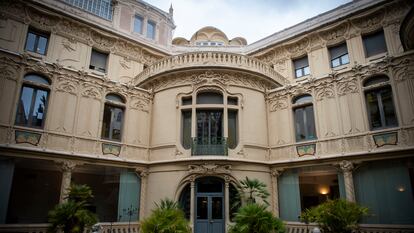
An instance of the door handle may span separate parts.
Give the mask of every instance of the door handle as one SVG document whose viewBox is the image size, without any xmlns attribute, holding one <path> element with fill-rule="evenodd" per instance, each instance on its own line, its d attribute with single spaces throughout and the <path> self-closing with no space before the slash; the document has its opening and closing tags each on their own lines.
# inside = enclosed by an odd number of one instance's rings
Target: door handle
<svg viewBox="0 0 414 233">
<path fill-rule="evenodd" d="M 214 223 L 214 221 L 210 219 L 209 222 L 210 224 Z"/>
</svg>

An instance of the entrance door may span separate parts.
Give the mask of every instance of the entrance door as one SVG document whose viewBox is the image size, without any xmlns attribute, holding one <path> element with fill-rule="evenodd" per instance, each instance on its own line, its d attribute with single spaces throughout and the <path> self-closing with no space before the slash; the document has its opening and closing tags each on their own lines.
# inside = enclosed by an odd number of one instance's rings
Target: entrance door
<svg viewBox="0 0 414 233">
<path fill-rule="evenodd" d="M 224 204 L 223 185 L 220 180 L 215 178 L 209 179 L 204 179 L 198 182 L 197 183 L 196 205 L 195 216 L 195 233 L 225 233 L 224 228 L 225 224 L 224 217 Z"/>
</svg>

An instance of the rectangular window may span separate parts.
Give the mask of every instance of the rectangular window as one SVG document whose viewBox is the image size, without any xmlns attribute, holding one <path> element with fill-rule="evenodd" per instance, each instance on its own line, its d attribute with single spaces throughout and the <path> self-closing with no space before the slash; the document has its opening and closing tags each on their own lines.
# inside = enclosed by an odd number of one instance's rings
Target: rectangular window
<svg viewBox="0 0 414 233">
<path fill-rule="evenodd" d="M 329 48 L 329 50 L 331 61 L 331 66 L 332 68 L 344 65 L 349 63 L 349 57 L 346 43 L 343 43 L 343 44 L 333 47 Z"/>
<path fill-rule="evenodd" d="M 123 109 L 119 107 L 116 107 L 105 103 L 103 120 L 102 133 L 102 138 L 111 140 L 115 140 L 120 141 L 121 139 L 121 134 L 123 118 Z"/>
<path fill-rule="evenodd" d="M 305 57 L 298 59 L 297 59 L 293 61 L 294 65 L 295 73 L 296 78 L 297 78 L 308 75 L 310 74 L 310 70 L 308 61 L 308 57 L 306 55 Z"/>
<path fill-rule="evenodd" d="M 372 130 L 379 129 L 389 127 L 393 127 L 398 125 L 393 104 L 391 87 L 388 86 L 383 88 L 369 91 L 365 92 L 368 111 L 368 114 L 370 122 L 370 126 Z"/>
<path fill-rule="evenodd" d="M 155 32 L 156 26 L 155 22 L 149 21 L 148 20 L 147 29 L 147 38 L 154 39 L 155 39 Z"/>
<path fill-rule="evenodd" d="M 228 110 L 228 139 L 227 143 L 229 148 L 232 149 L 236 148 L 236 147 L 238 143 L 238 138 L 237 125 L 238 123 L 237 110 Z"/>
<path fill-rule="evenodd" d="M 300 141 L 311 140 L 316 139 L 316 136 L 314 118 L 313 105 L 309 105 L 307 106 L 301 107 L 294 109 L 295 124 L 296 136 L 296 141 Z"/>
<path fill-rule="evenodd" d="M 112 20 L 112 4 L 111 0 L 63 0 L 63 2 L 89 12 L 99 17 L 103 18 L 107 20 Z"/>
<path fill-rule="evenodd" d="M 89 67 L 90 69 L 99 71 L 104 73 L 106 72 L 107 60 L 108 54 L 102 53 L 92 49 L 90 65 Z"/>
<path fill-rule="evenodd" d="M 35 87 L 29 86 L 24 85 L 21 92 L 21 95 L 17 111 L 16 120 L 16 124 L 31 127 L 43 128 L 45 117 L 48 99 L 48 91 L 40 89 Z"/>
<path fill-rule="evenodd" d="M 183 111 L 182 114 L 182 146 L 186 149 L 190 149 L 191 147 L 192 142 L 191 133 L 191 122 L 192 114 L 191 110 L 187 110 L 189 111 Z"/>
<path fill-rule="evenodd" d="M 379 54 L 386 52 L 387 52 L 386 42 L 385 39 L 384 33 L 382 30 L 372 34 L 364 36 L 362 37 L 363 41 L 365 52 L 366 57 L 370 57 Z"/>
<path fill-rule="evenodd" d="M 136 15 L 134 19 L 134 32 L 142 34 L 143 18 L 137 15 Z"/>
<path fill-rule="evenodd" d="M 47 50 L 49 36 L 48 34 L 39 32 L 32 29 L 29 29 L 27 36 L 25 50 L 44 55 L 46 54 Z"/>
</svg>

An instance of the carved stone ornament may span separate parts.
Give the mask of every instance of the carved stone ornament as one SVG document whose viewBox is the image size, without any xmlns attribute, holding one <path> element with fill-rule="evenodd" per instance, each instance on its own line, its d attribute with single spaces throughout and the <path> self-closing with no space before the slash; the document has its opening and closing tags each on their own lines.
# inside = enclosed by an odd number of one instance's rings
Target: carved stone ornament
<svg viewBox="0 0 414 233">
<path fill-rule="evenodd" d="M 82 91 L 82 96 L 89 98 L 93 98 L 99 100 L 100 100 L 102 95 L 100 90 L 97 87 L 93 86 L 85 85 L 85 87 Z"/>
<path fill-rule="evenodd" d="M 277 169 L 272 169 L 271 172 L 271 176 L 276 178 L 283 174 L 284 169 L 280 168 Z"/>
<path fill-rule="evenodd" d="M 351 172 L 354 168 L 354 166 L 352 162 L 345 160 L 344 160 L 340 162 L 339 165 L 342 171 L 345 172 Z"/>
<path fill-rule="evenodd" d="M 68 80 L 60 79 L 60 81 L 57 86 L 56 89 L 56 91 L 64 92 L 69 93 L 75 95 L 76 95 L 77 91 L 77 87 L 74 82 Z"/>
<path fill-rule="evenodd" d="M 111 154 L 115 156 L 119 157 L 119 156 L 121 152 L 121 146 L 119 145 L 112 144 L 106 143 L 102 143 L 102 152 L 104 155 L 107 154 Z"/>
<path fill-rule="evenodd" d="M 316 100 L 320 101 L 325 99 L 328 98 L 333 98 L 335 97 L 335 93 L 333 87 L 331 86 L 322 86 L 321 88 L 317 88 L 316 91 Z"/>
<path fill-rule="evenodd" d="M 72 52 L 76 50 L 76 44 L 77 42 L 75 40 L 71 39 L 63 39 L 61 43 L 64 48 L 69 52 Z"/>
<path fill-rule="evenodd" d="M 344 40 L 344 38 L 348 30 L 349 26 L 349 24 L 347 23 L 343 23 L 331 29 L 325 30 L 327 31 L 322 31 L 321 30 L 320 35 L 324 40 L 328 41 L 331 41 Z"/>
<path fill-rule="evenodd" d="M 149 174 L 149 170 L 146 168 L 136 168 L 135 170 L 136 174 L 140 176 L 142 178 L 146 178 Z"/>
<path fill-rule="evenodd" d="M 36 146 L 39 144 L 42 134 L 33 132 L 16 130 L 15 133 L 15 140 L 17 144 L 22 143 L 27 143 Z"/>
<path fill-rule="evenodd" d="M 188 168 L 188 172 L 191 174 L 221 174 L 225 173 L 227 174 L 231 173 L 231 165 L 222 165 L 211 163 L 204 163 L 206 164 L 198 165 L 189 165 Z"/>
<path fill-rule="evenodd" d="M 364 29 L 369 31 L 373 29 L 377 28 L 384 18 L 384 14 L 385 15 L 383 10 L 380 10 L 368 15 L 354 19 L 352 22 L 355 26 L 361 29 Z"/>
<path fill-rule="evenodd" d="M 149 112 L 149 106 L 150 100 L 146 98 L 138 97 L 131 97 L 130 103 L 130 107 L 133 109 L 139 110 L 145 112 Z"/>
<path fill-rule="evenodd" d="M 287 97 L 281 97 L 283 98 L 275 99 L 270 99 L 269 102 L 269 109 L 271 112 L 278 111 L 285 109 L 288 107 L 288 101 Z"/>
<path fill-rule="evenodd" d="M 352 93 L 358 93 L 359 89 L 358 84 L 356 80 L 345 80 L 343 81 L 338 83 L 337 87 L 338 95 L 342 96 L 345 95 Z"/>
</svg>

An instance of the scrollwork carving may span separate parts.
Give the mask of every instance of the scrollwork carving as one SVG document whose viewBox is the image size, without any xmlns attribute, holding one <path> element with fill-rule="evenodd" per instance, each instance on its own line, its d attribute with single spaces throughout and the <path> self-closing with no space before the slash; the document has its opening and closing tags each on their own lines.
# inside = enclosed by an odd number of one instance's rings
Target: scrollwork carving
<svg viewBox="0 0 414 233">
<path fill-rule="evenodd" d="M 324 86 L 320 88 L 317 88 L 316 91 L 316 100 L 320 101 L 325 99 L 328 98 L 334 98 L 335 96 L 335 92 L 332 86 Z"/>
<path fill-rule="evenodd" d="M 283 98 L 275 99 L 271 99 L 269 100 L 269 104 L 270 108 L 269 109 L 271 112 L 278 111 L 285 109 L 288 107 L 288 102 L 287 97 L 281 97 Z"/>
<path fill-rule="evenodd" d="M 188 168 L 188 172 L 191 174 L 223 174 L 223 173 L 227 174 L 231 173 L 231 165 L 222 165 L 211 163 L 204 163 L 206 164 L 198 165 L 189 165 Z"/>
<path fill-rule="evenodd" d="M 345 80 L 347 81 L 339 82 L 337 87 L 338 95 L 342 96 L 345 95 L 352 93 L 358 93 L 359 89 L 358 84 L 356 80 Z"/>
<path fill-rule="evenodd" d="M 93 98 L 99 100 L 102 98 L 102 94 L 100 89 L 94 86 L 89 85 L 85 85 L 83 91 L 82 89 L 81 95 L 88 98 Z"/>
</svg>

